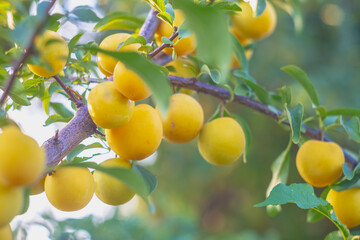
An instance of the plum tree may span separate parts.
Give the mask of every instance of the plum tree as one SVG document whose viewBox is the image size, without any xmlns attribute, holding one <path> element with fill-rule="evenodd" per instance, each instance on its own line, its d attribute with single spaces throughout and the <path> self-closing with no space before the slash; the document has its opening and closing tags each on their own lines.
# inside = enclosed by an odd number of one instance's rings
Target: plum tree
<svg viewBox="0 0 360 240">
<path fill-rule="evenodd" d="M 290 13 L 298 33 L 311 26 L 302 23 L 301 4 L 297 1 L 202 1 L 183 0 L 167 1 L 144 1 L 152 7 L 146 18 L 141 3 L 128 13 L 118 12 L 107 4 L 115 1 L 103 1 L 96 7 L 105 9 L 104 4 L 115 12 L 97 11 L 87 6 L 80 6 L 70 11 L 62 1 L 58 5 L 65 8 L 63 13 L 51 12 L 55 1 L 34 1 L 31 8 L 21 1 L 0 3 L 0 44 L 0 87 L 3 91 L 0 98 L 0 239 L 9 238 L 9 223 L 15 216 L 25 212 L 29 204 L 29 197 L 44 191 L 49 203 L 61 211 L 74 211 L 84 208 L 95 195 L 107 205 L 120 205 L 129 201 L 137 194 L 149 206 L 157 205 L 159 213 L 154 215 L 158 220 L 163 218 L 162 204 L 188 204 L 183 193 L 192 187 L 190 196 L 198 203 L 188 212 L 197 213 L 199 204 L 205 206 L 199 215 L 201 231 L 223 231 L 227 227 L 225 214 L 228 210 L 237 215 L 233 204 L 226 204 L 239 194 L 239 189 L 227 184 L 238 178 L 239 158 L 250 152 L 248 159 L 252 161 L 254 151 L 261 160 L 261 166 L 270 166 L 266 138 L 271 138 L 275 151 L 282 142 L 272 127 L 247 111 L 241 111 L 239 104 L 274 120 L 289 133 L 288 145 L 271 166 L 272 178 L 266 191 L 267 200 L 255 206 L 268 206 L 268 215 L 276 215 L 281 210 L 280 205 L 288 202 L 295 203 L 302 209 L 309 209 L 308 220 L 313 221 L 325 216 L 335 223 L 344 239 L 352 239 L 357 233 L 348 229 L 360 224 L 360 215 L 356 203 L 360 174 L 356 151 L 347 150 L 358 148 L 345 140 L 342 147 L 330 139 L 328 135 L 341 142 L 346 133 L 355 143 L 360 143 L 359 110 L 351 107 L 332 109 L 320 103 L 320 97 L 310 77 L 299 67 L 291 65 L 280 68 L 298 82 L 310 104 L 305 108 L 288 85 L 278 88 L 278 82 L 263 83 L 259 76 L 283 79 L 274 71 L 269 71 L 264 65 L 277 64 L 286 60 L 307 66 L 300 61 L 297 54 L 300 49 L 283 50 L 286 23 L 281 22 L 280 35 L 275 32 L 277 16 L 272 3 Z M 43 112 L 48 115 L 45 126 L 60 122 L 66 124 L 59 130 L 40 147 L 34 139 L 22 133 L 12 113 L 34 103 L 41 100 Z M 248 64 L 254 49 L 272 33 L 276 42 L 256 53 L 255 59 L 263 59 L 263 65 Z M 286 185 L 289 181 L 298 181 L 296 175 L 290 177 L 293 145 L 300 145 L 296 158 L 296 168 L 306 183 Z M 160 178 L 160 190 L 167 189 L 176 180 L 178 185 L 169 192 L 161 193 L 149 202 L 149 196 L 158 185 L 156 175 Z M 86 157 L 82 152 L 94 148 L 100 148 L 117 156 L 106 160 L 100 151 Z M 156 163 L 151 169 L 157 174 L 152 174 L 143 160 L 158 151 Z M 240 167 L 244 173 L 254 175 L 252 166 L 256 166 L 256 172 L 262 170 L 255 161 Z M 330 20 L 325 11 L 328 3 L 307 3 L 325 6 L 318 18 L 325 24 Z M 332 6 L 330 15 L 332 25 L 341 11 L 340 7 Z M 250 127 L 255 127 L 265 138 L 252 140 Z M 70 22 L 80 29 L 79 33 L 68 32 L 66 24 Z M 216 200 L 202 196 L 211 187 Z M 56 101 L 64 96 L 69 98 L 71 105 Z M 326 187 L 321 194 L 315 193 L 313 187 Z M 172 143 L 187 143 L 182 145 L 161 144 L 162 139 Z M 91 25 L 95 28 L 83 33 L 82 27 Z M 202 162 L 186 161 L 191 158 L 204 158 Z M 178 155 L 170 152 L 171 147 L 180 149 Z M 229 192 L 218 191 L 225 186 L 230 188 Z M 98 237 L 96 232 L 92 238 L 107 239 L 103 236 Z M 309 70 L 316 76 L 316 66 Z M 197 145 L 198 154 L 191 151 Z M 58 33 L 63 33 L 70 38 L 64 38 Z M 252 181 L 253 187 L 261 181 Z M 332 239 L 337 232 L 326 237 Z M 99 12 L 106 15 L 100 19 Z M 253 199 L 242 203 L 248 205 Z M 310 237 L 301 234 L 302 239 Z M 58 229 L 67 224 L 59 224 Z"/>
</svg>

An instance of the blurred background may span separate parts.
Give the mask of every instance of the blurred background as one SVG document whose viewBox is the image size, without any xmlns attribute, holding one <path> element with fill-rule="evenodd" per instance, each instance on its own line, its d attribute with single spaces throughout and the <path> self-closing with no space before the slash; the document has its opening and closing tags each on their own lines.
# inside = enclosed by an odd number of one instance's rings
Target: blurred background
<svg viewBox="0 0 360 240">
<path fill-rule="evenodd" d="M 329 221 L 325 219 L 312 224 L 306 222 L 306 212 L 291 204 L 285 205 L 277 216 L 269 218 L 265 208 L 254 208 L 253 205 L 264 200 L 267 187 L 271 178 L 270 165 L 286 147 L 290 134 L 272 120 L 240 105 L 228 104 L 229 109 L 244 118 L 250 126 L 252 134 L 252 145 L 246 163 L 239 161 L 229 166 L 221 167 L 212 166 L 202 159 L 197 149 L 196 140 L 186 144 L 174 145 L 163 141 L 157 153 L 149 159 L 144 161 L 144 165 L 157 176 L 159 185 L 150 198 L 156 210 L 151 214 L 142 200 L 136 198 L 120 208 L 107 206 L 94 198 L 90 205 L 80 211 L 73 213 L 63 213 L 50 206 L 44 194 L 31 197 L 30 209 L 25 215 L 16 217 L 12 224 L 13 229 L 17 229 L 18 239 L 65 239 L 242 239 L 248 240 L 265 239 L 270 240 L 285 239 L 324 239 L 329 232 L 336 230 L 335 226 Z M 353 0 L 334 1 L 330 0 L 302 1 L 301 6 L 304 21 L 302 32 L 296 34 L 291 16 L 276 6 L 278 22 L 275 32 L 268 38 L 256 43 L 254 54 L 250 61 L 250 74 L 267 90 L 275 92 L 284 85 L 292 86 L 293 102 L 303 102 L 308 116 L 314 113 L 306 94 L 298 84 L 285 73 L 280 70 L 282 66 L 293 64 L 302 68 L 313 81 L 319 93 L 321 104 L 328 109 L 343 107 L 360 107 L 360 21 L 360 2 Z M 107 12 L 122 11 L 145 18 L 149 8 L 145 1 L 135 0 L 82 0 L 65 0 L 54 10 L 61 12 L 63 7 L 69 11 L 79 5 L 88 4 L 95 8 L 100 19 Z M 55 130 L 63 125 L 57 124 L 44 128 L 42 126 L 47 117 L 42 111 L 40 102 L 34 102 L 32 106 L 23 108 L 24 112 L 14 112 L 9 115 L 19 122 L 25 132 L 36 139 L 40 144 L 53 134 Z M 93 25 L 87 24 L 76 26 L 70 22 L 63 25 L 58 32 L 69 39 L 81 30 L 92 31 Z M 216 99 L 200 94 L 198 98 L 204 109 L 206 120 L 214 112 L 218 103 Z M 294 162 L 297 148 L 293 147 L 288 184 L 303 182 L 297 173 Z M 346 135 L 330 136 L 352 151 L 358 152 L 359 147 L 351 142 Z M 97 161 L 103 161 L 113 154 L 98 156 Z M 61 101 L 67 100 L 59 95 L 54 97 Z M 96 140 L 89 138 L 86 144 Z"/>
</svg>

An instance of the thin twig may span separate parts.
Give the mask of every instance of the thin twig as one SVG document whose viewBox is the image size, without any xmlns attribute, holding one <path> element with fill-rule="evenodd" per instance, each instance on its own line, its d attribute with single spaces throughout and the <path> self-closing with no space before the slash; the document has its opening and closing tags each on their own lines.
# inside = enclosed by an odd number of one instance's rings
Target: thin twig
<svg viewBox="0 0 360 240">
<path fill-rule="evenodd" d="M 53 6 L 56 1 L 57 0 L 52 0 L 49 5 L 47 9 L 45 11 L 44 18 L 36 28 L 32 35 L 31 34 L 30 40 L 24 52 L 21 56 L 19 60 L 14 63 L 12 67 L 12 72 L 2 95 L 0 99 L 0 108 L 2 108 L 4 104 L 6 99 L 10 92 L 15 80 L 16 75 L 23 65 L 28 57 L 30 56 L 33 51 L 36 36 L 39 34 L 45 25 L 49 17 L 49 12 Z"/>
<path fill-rule="evenodd" d="M 227 100 L 231 98 L 231 94 L 229 90 L 202 82 L 198 81 L 194 78 L 184 78 L 170 75 L 169 79 L 172 85 L 184 88 L 190 89 L 213 96 L 219 99 Z M 244 96 L 234 95 L 233 101 L 240 104 L 252 109 L 269 117 L 275 120 L 275 121 L 279 121 L 279 117 L 283 114 L 280 110 L 271 110 L 268 106 L 261 103 L 249 97 Z M 304 124 L 301 126 L 306 130 L 302 132 L 302 135 L 314 139 L 322 140 L 327 141 L 332 141 L 330 138 L 322 136 L 321 130 L 312 128 Z M 345 151 L 344 152 L 345 158 L 350 167 L 355 167 L 358 163 L 358 161 Z M 289 122 L 282 121 L 281 123 L 285 125 L 289 126 Z"/>
<path fill-rule="evenodd" d="M 101 137 L 105 137 L 105 134 L 104 134 L 98 130 L 95 130 L 95 134 L 97 134 L 101 136 Z"/>
<path fill-rule="evenodd" d="M 173 45 L 171 44 L 167 44 L 163 43 L 154 50 L 147 55 L 151 58 L 152 58 L 162 51 L 164 49 L 168 47 L 170 47 Z M 175 25 L 174 28 L 172 35 L 169 38 L 170 41 L 173 41 L 178 35 L 179 34 L 178 29 Z"/>
<path fill-rule="evenodd" d="M 73 90 L 62 81 L 58 75 L 53 76 L 53 77 L 59 84 L 64 90 L 67 94 L 72 102 L 78 107 L 82 106 L 83 104 L 82 100 L 76 96 L 79 94 L 75 94 Z"/>
</svg>

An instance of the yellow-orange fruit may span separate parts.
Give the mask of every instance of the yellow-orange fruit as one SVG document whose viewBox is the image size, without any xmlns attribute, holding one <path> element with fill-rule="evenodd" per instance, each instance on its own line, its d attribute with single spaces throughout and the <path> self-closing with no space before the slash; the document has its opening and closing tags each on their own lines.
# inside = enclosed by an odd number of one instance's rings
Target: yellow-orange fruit
<svg viewBox="0 0 360 240">
<path fill-rule="evenodd" d="M 117 51 L 117 48 L 119 44 L 127 40 L 131 35 L 126 33 L 118 33 L 109 36 L 104 39 L 100 44 L 99 48 L 110 51 Z M 114 58 L 106 54 L 98 52 L 97 57 L 97 66 L 98 64 L 100 70 L 107 76 L 111 76 L 118 61 Z M 135 44 L 131 44 L 126 46 L 119 49 L 119 51 L 137 51 L 137 49 L 142 46 L 136 42 Z"/>
<path fill-rule="evenodd" d="M 118 155 L 123 158 L 133 160 L 141 160 L 149 156 L 156 151 L 161 142 L 163 131 L 160 117 L 155 109 L 146 104 L 142 104 L 135 106 L 134 114 L 130 121 L 126 124 L 118 128 L 105 130 L 106 139 L 111 149 Z"/>
<path fill-rule="evenodd" d="M 95 193 L 98 198 L 105 203 L 111 205 L 120 205 L 125 203 L 131 200 L 135 194 L 134 192 L 123 183 L 116 178 L 109 175 L 101 171 L 95 170 L 93 174 L 94 179 L 95 183 Z M 106 167 L 131 168 L 132 166 L 130 161 L 122 158 L 114 158 L 103 161 L 99 166 Z"/>
<path fill-rule="evenodd" d="M 183 143 L 188 142 L 195 138 L 199 133 L 202 127 L 204 119 L 204 115 L 203 110 L 200 104 L 192 97 L 188 95 L 182 93 L 178 93 L 171 96 L 170 101 L 170 105 L 166 115 L 162 120 L 163 127 L 164 140 L 175 143 Z"/>
<path fill-rule="evenodd" d="M 229 164 L 233 162 L 239 158 L 244 151 L 246 143 L 245 135 L 241 127 L 237 121 L 228 117 L 224 117 L 215 119 L 205 124 L 199 135 L 198 142 L 198 148 L 200 153 L 205 160 L 210 163 L 216 165 L 222 165 Z"/>
<path fill-rule="evenodd" d="M 0 135 L 0 182 L 5 185 L 14 186 L 20 186 L 29 185 L 39 179 L 45 167 L 45 154 L 43 150 L 34 139 L 24 134 L 16 126 L 10 126 L 3 128 L 3 131 Z"/>
<path fill-rule="evenodd" d="M 113 77 L 114 83 L 118 91 L 120 92 L 126 97 L 134 101 L 139 101 L 147 98 L 151 95 L 151 91 L 150 90 L 145 83 L 136 73 L 131 70 L 127 69 L 123 63 L 119 61 L 116 65 L 114 72 L 114 76 Z"/>
<path fill-rule="evenodd" d="M 11 228 L 9 224 L 6 225 L 0 228 L 0 239 L 3 240 L 12 240 L 12 232 Z"/>
<path fill-rule="evenodd" d="M 360 225 L 360 207 L 359 203 L 360 193 L 360 188 L 353 188 L 355 189 L 344 190 L 346 191 L 337 192 L 332 189 L 329 192 L 326 200 L 333 206 L 336 217 L 337 216 L 341 223 L 345 224 L 349 228 L 351 228 Z"/>
<path fill-rule="evenodd" d="M 313 186 L 318 187 L 324 187 L 334 182 L 341 176 L 342 172 L 342 168 L 345 161 L 344 155 L 342 150 L 340 146 L 335 143 L 331 142 L 325 142 L 317 140 L 309 140 L 302 145 L 299 149 L 297 153 L 296 160 L 296 164 L 298 171 L 301 176 L 305 181 Z"/>
<path fill-rule="evenodd" d="M 116 128 L 121 126 L 129 122 L 132 116 L 134 109 L 135 103 L 124 96 L 117 90 L 113 82 L 107 81 L 99 84 L 94 87 L 90 92 L 88 98 L 87 104 L 89 113 L 91 117 L 95 124 L 103 128 Z"/>
<path fill-rule="evenodd" d="M 56 75 L 63 69 L 66 63 L 69 54 L 69 50 L 66 41 L 57 33 L 53 31 L 47 30 L 35 39 L 35 45 L 39 53 L 40 62 L 43 66 L 31 64 L 28 64 L 29 69 L 35 74 L 44 77 L 48 77 Z"/>
<path fill-rule="evenodd" d="M 183 56 L 191 53 L 195 50 L 196 44 L 196 39 L 194 34 L 193 34 L 189 36 L 181 39 L 174 46 L 175 51 L 178 57 Z M 164 36 L 169 38 L 172 35 L 173 31 L 172 27 L 167 23 L 163 22 L 161 22 L 157 30 L 155 38 L 158 45 L 162 44 L 161 38 Z M 177 8 L 174 12 L 175 14 L 175 18 L 173 22 L 174 26 L 178 27 L 184 22 L 185 18 L 184 14 L 179 10 Z M 166 48 L 165 47 L 164 52 L 169 55 L 172 55 L 172 48 Z M 173 39 L 174 44 L 176 42 L 178 38 Z"/>
<path fill-rule="evenodd" d="M 232 15 L 232 22 L 234 26 L 234 31 L 239 35 L 243 36 L 244 38 L 261 39 L 266 37 L 273 33 L 274 29 L 275 29 L 277 20 L 276 13 L 272 5 L 267 1 L 266 7 L 264 11 L 260 16 L 256 17 L 255 13 L 248 2 L 241 2 L 239 6 L 243 9 L 236 14 Z"/>
<path fill-rule="evenodd" d="M 55 169 L 55 172 L 51 175 L 47 175 L 45 181 L 45 192 L 48 199 L 51 204 L 56 208 L 62 211 L 74 211 L 79 210 L 83 208 L 89 203 L 92 198 L 94 194 L 95 189 L 95 185 L 93 177 L 91 173 L 87 168 L 75 167 L 61 167 Z"/>
<path fill-rule="evenodd" d="M 19 187 L 10 187 L 0 184 L 0 227 L 3 227 L 7 225 L 15 216 L 19 214 L 22 209 L 24 202 L 24 198 L 23 189 Z"/>
</svg>

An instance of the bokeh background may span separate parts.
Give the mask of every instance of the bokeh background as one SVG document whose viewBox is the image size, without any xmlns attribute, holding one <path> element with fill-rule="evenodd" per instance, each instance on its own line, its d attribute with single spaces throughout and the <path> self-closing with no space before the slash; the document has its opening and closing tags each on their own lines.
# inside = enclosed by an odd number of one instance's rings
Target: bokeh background
<svg viewBox="0 0 360 240">
<path fill-rule="evenodd" d="M 29 212 L 13 220 L 12 227 L 17 229 L 19 239 L 74 239 L 240 239 L 250 240 L 261 239 L 273 240 L 282 239 L 324 239 L 328 233 L 337 229 L 326 219 L 311 224 L 306 222 L 306 211 L 299 209 L 293 204 L 285 205 L 277 216 L 269 218 L 265 208 L 256 208 L 252 206 L 264 200 L 267 187 L 271 178 L 270 165 L 286 146 L 289 138 L 289 133 L 272 120 L 243 106 L 229 103 L 228 108 L 245 119 L 251 128 L 252 136 L 252 145 L 246 163 L 239 161 L 231 165 L 222 167 L 211 166 L 202 159 L 197 149 L 196 140 L 186 144 L 178 145 L 170 144 L 163 141 L 157 153 L 144 163 L 158 178 L 158 187 L 151 196 L 151 200 L 155 207 L 154 213 L 150 213 L 146 205 L 140 200 L 136 198 L 123 207 L 109 207 L 95 199 L 88 207 L 76 213 L 67 214 L 59 212 L 48 203 L 44 194 L 32 197 Z M 340 107 L 360 107 L 360 25 L 360 2 L 353 0 L 334 1 L 330 0 L 302 0 L 301 5 L 303 16 L 303 32 L 296 33 L 291 17 L 280 8 L 276 7 L 278 22 L 275 32 L 268 38 L 256 43 L 254 54 L 250 61 L 250 74 L 267 90 L 275 92 L 284 85 L 291 86 L 294 103 L 300 101 L 304 104 L 307 116 L 314 114 L 306 94 L 298 84 L 279 68 L 293 63 L 305 70 L 313 81 L 319 93 L 321 104 L 328 109 Z M 89 4 L 94 7 L 100 17 L 109 12 L 122 11 L 145 17 L 149 8 L 145 2 L 140 0 L 97 0 L 83 1 L 65 0 L 55 8 L 61 13 L 63 7 L 69 11 L 77 5 Z M 25 133 L 37 139 L 41 143 L 53 134 L 56 128 L 62 128 L 62 123 L 45 128 L 41 127 L 47 117 L 42 113 L 40 102 L 35 102 L 31 107 L 26 107 L 23 113 L 11 113 L 14 119 L 19 121 Z M 91 31 L 93 26 L 89 24 L 76 26 L 68 22 L 61 27 L 60 33 L 69 39 L 81 30 Z M 218 101 L 208 96 L 199 94 L 198 98 L 205 111 L 206 119 L 215 111 Z M 303 182 L 297 173 L 294 162 L 297 148 L 293 146 L 288 183 Z M 345 134 L 329 135 L 353 152 L 358 152 L 359 147 L 351 142 Z M 88 38 L 101 39 L 97 34 L 89 34 Z M 108 155 L 101 155 L 97 161 L 105 160 Z M 53 96 L 60 101 L 67 101 L 60 96 Z M 95 140 L 88 138 L 87 143 Z M 32 115 L 31 119 L 26 116 Z"/>
</svg>

